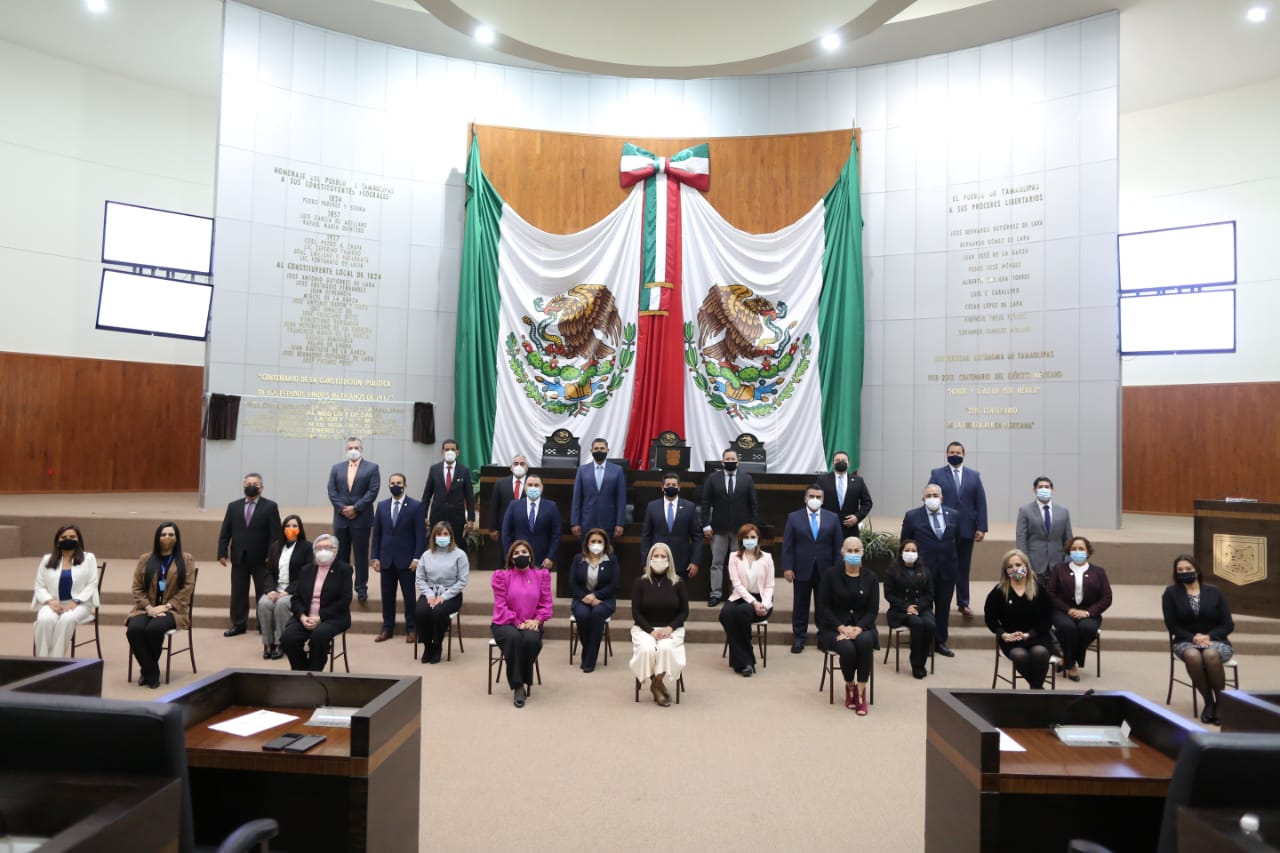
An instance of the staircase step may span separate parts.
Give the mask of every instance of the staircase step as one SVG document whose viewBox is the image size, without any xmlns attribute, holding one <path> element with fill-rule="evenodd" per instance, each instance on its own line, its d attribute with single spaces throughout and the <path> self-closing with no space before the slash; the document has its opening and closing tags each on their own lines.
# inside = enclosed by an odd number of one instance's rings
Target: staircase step
<svg viewBox="0 0 1280 853">
<path fill-rule="evenodd" d="M 17 526 L 5 525 L 0 525 L 0 559 L 16 558 L 21 556 L 21 528 Z"/>
</svg>

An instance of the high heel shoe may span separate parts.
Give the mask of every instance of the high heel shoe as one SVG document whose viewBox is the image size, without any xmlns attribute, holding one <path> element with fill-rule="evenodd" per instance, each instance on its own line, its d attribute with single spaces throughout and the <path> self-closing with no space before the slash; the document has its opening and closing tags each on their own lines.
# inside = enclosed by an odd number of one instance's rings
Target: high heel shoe
<svg viewBox="0 0 1280 853">
<path fill-rule="evenodd" d="M 845 688 L 845 700 L 844 704 L 846 709 L 855 710 L 855 712 L 857 707 L 856 692 L 856 687 L 847 684 Z"/>
<path fill-rule="evenodd" d="M 865 716 L 869 713 L 869 709 L 867 695 L 867 688 L 863 687 L 857 690 L 857 698 L 855 708 L 855 713 L 859 716 Z"/>
</svg>

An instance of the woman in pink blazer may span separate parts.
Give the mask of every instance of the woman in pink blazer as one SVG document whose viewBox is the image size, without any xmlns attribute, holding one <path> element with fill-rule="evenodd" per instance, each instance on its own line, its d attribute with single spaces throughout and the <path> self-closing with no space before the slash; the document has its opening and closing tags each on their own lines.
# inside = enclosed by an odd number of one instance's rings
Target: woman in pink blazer
<svg viewBox="0 0 1280 853">
<path fill-rule="evenodd" d="M 773 608 L 775 569 L 771 555 L 760 548 L 760 532 L 756 525 L 748 523 L 741 526 L 737 533 L 740 549 L 730 555 L 728 566 L 732 592 L 719 616 L 729 645 L 729 662 L 734 671 L 745 677 L 754 675 L 756 662 L 751 635 L 753 622 L 768 618 Z"/>
</svg>

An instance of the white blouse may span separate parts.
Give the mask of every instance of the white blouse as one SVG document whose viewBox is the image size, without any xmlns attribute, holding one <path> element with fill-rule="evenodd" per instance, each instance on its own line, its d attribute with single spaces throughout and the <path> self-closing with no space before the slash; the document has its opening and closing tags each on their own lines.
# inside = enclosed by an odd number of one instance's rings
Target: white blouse
<svg viewBox="0 0 1280 853">
<path fill-rule="evenodd" d="M 292 552 L 296 544 L 296 542 L 286 544 L 282 549 L 278 563 L 278 582 L 277 591 L 284 592 L 288 587 L 290 580 L 290 565 Z"/>
</svg>

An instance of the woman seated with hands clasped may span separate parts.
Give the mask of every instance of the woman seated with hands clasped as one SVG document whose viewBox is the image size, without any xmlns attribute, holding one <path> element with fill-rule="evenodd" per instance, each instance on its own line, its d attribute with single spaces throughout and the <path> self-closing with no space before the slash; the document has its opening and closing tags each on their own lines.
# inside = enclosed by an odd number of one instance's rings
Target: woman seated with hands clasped
<svg viewBox="0 0 1280 853">
<path fill-rule="evenodd" d="M 719 618 L 725 632 L 729 647 L 729 662 L 732 669 L 744 677 L 754 675 L 756 662 L 751 633 L 753 623 L 768 617 L 772 611 L 775 580 L 775 570 L 771 555 L 759 548 L 760 532 L 756 525 L 749 523 L 740 527 L 737 534 L 740 548 L 729 556 L 728 571 L 733 591 L 721 611 Z"/>
<path fill-rule="evenodd" d="M 583 552 L 575 556 L 570 568 L 571 609 L 582 645 L 581 669 L 585 673 L 594 672 L 599 650 L 606 628 L 606 622 L 616 610 L 616 590 L 619 573 L 605 530 L 594 528 L 588 531 L 584 543 Z"/>
<path fill-rule="evenodd" d="M 645 562 L 644 573 L 635 583 L 632 595 L 632 612 L 634 624 L 630 631 L 634 648 L 629 667 L 642 686 L 648 680 L 654 702 L 663 707 L 671 706 L 671 693 L 667 685 L 678 681 L 686 663 L 684 624 L 688 617 L 688 597 L 687 586 L 674 571 L 671 550 L 665 543 L 656 543 L 650 549 Z"/>
<path fill-rule="evenodd" d="M 320 534 L 313 543 L 313 561 L 301 568 L 291 594 L 292 620 L 286 625 L 280 643 L 289 660 L 291 670 L 323 672 L 334 639 L 351 626 L 350 606 L 353 593 L 353 570 L 349 564 L 337 558 L 339 543 L 332 534 Z"/>
<path fill-rule="evenodd" d="M 1001 579 L 988 595 L 984 606 L 986 626 L 997 636 L 1001 651 L 1012 660 L 1015 669 L 1027 682 L 1031 689 L 1042 689 L 1050 661 L 1050 642 L 1051 604 L 1049 595 L 1040 590 L 1030 569 L 1030 561 L 1022 551 L 1014 549 L 1006 552 L 1001 563 Z"/>
<path fill-rule="evenodd" d="M 441 661 L 443 641 L 453 615 L 460 610 L 463 602 L 462 594 L 469 580 L 469 560 L 465 551 L 454 542 L 452 525 L 447 521 L 440 521 L 433 526 L 427 551 L 419 558 L 415 575 L 415 582 L 418 598 L 415 607 L 415 622 L 424 647 L 421 662 L 425 664 L 435 664 Z"/>
<path fill-rule="evenodd" d="M 55 532 L 53 549 L 41 559 L 37 569 L 31 608 L 37 611 L 33 630 L 36 657 L 65 657 L 68 653 L 68 647 L 77 625 L 89 621 L 93 615 L 93 608 L 99 604 L 98 573 L 95 555 L 84 550 L 83 536 L 78 526 L 70 524 L 61 527 Z"/>
<path fill-rule="evenodd" d="M 847 537 L 842 546 L 842 563 L 824 572 L 820 585 L 817 606 L 817 623 L 820 649 L 833 651 L 838 654 L 842 676 L 846 684 L 845 707 L 862 717 L 869 713 L 868 684 L 874 662 L 874 652 L 879 646 L 876 622 L 880 601 L 879 581 L 874 573 L 862 567 L 864 545 L 858 537 Z"/>
<path fill-rule="evenodd" d="M 1076 682 L 1080 681 L 1079 669 L 1084 666 L 1087 649 L 1098 635 L 1103 613 L 1112 605 L 1112 591 L 1105 570 L 1100 566 L 1089 563 L 1093 552 L 1092 544 L 1086 537 L 1077 536 L 1070 540 L 1068 551 L 1070 561 L 1053 566 L 1048 573 L 1048 592 L 1053 605 L 1052 622 L 1063 651 L 1063 661 L 1059 666 L 1059 672 L 1065 671 L 1067 679 Z"/>
<path fill-rule="evenodd" d="M 934 589 L 928 568 L 920 562 L 917 543 L 912 539 L 901 541 L 899 557 L 887 573 L 884 583 L 884 596 L 889 605 L 887 620 L 890 629 L 907 627 L 910 637 L 910 666 L 914 678 L 923 680 L 928 674 L 926 663 L 934 642 L 936 627 L 933 611 Z"/>
<path fill-rule="evenodd" d="M 494 598 L 494 608 L 491 629 L 494 640 L 501 650 L 505 661 L 508 683 L 512 689 L 515 708 L 524 708 L 533 679 L 535 664 L 542 648 L 543 626 L 553 615 L 553 603 L 549 570 L 532 565 L 533 550 L 526 540 L 516 540 L 509 548 L 504 567 L 494 572 L 491 582 Z"/>
<path fill-rule="evenodd" d="M 140 666 L 140 685 L 155 689 L 160 686 L 158 659 L 168 630 L 188 628 L 190 615 L 189 611 L 195 567 L 193 556 L 182 551 L 179 529 L 174 523 L 165 522 L 155 530 L 152 552 L 142 554 L 135 568 L 132 585 L 134 605 L 126 620 L 126 635 L 133 654 Z"/>
<path fill-rule="evenodd" d="M 285 628 L 292 615 L 292 602 L 289 590 L 302 568 L 314 560 L 312 544 L 307 540 L 302 520 L 297 514 L 285 517 L 282 527 L 282 537 L 270 545 L 266 560 L 267 590 L 257 603 L 257 619 L 264 647 L 263 658 L 273 660 L 282 658 L 281 639 Z"/>
<path fill-rule="evenodd" d="M 1227 602 L 1219 589 L 1214 585 L 1203 583 L 1201 571 L 1192 557 L 1182 554 L 1174 562 L 1173 575 L 1175 583 L 1164 590 L 1162 601 L 1164 621 L 1172 639 L 1172 655 L 1183 661 L 1195 689 L 1203 696 L 1205 705 L 1201 715 L 1202 723 L 1217 724 L 1217 697 L 1226 686 L 1224 664 L 1233 657 L 1233 649 L 1228 639 L 1234 628 L 1233 620 Z"/>
</svg>

